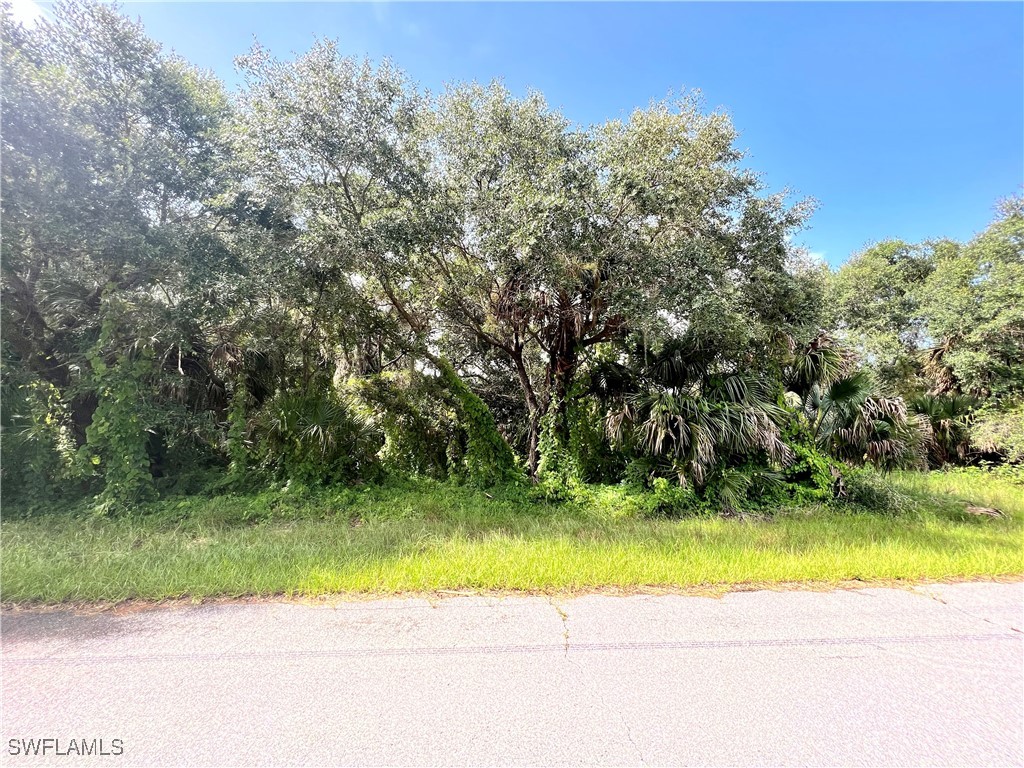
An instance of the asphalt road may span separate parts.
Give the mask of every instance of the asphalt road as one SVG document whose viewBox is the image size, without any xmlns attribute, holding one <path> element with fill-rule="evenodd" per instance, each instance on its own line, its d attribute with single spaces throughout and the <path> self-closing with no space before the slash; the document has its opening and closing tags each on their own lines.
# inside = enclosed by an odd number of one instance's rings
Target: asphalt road
<svg viewBox="0 0 1024 768">
<path fill-rule="evenodd" d="M 93 613 L 14 611 L 2 615 L 2 765 L 858 765 L 1024 765 L 1024 585 L 979 583 L 852 591 L 732 593 L 721 599 L 683 596 L 479 597 L 404 599 L 312 605 L 281 603 L 218 605 Z M 59 740 L 45 758 L 11 754 L 29 738 Z M 119 738 L 120 756 L 56 756 L 54 750 L 75 752 L 71 738 L 110 753 Z"/>
</svg>

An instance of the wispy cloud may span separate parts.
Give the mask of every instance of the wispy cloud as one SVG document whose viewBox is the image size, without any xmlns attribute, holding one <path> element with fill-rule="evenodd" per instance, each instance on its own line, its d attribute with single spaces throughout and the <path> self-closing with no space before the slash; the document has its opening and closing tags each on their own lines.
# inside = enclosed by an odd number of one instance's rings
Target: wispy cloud
<svg viewBox="0 0 1024 768">
<path fill-rule="evenodd" d="M 384 25 L 388 22 L 391 10 L 389 0 L 371 0 L 370 4 L 375 21 L 379 24 Z"/>
</svg>

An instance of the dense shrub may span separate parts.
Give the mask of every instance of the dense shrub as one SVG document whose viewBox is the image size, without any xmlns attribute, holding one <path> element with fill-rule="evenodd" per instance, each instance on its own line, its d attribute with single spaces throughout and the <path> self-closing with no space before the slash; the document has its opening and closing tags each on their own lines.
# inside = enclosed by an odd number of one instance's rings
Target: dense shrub
<svg viewBox="0 0 1024 768">
<path fill-rule="evenodd" d="M 3 494 L 3 502 L 17 501 L 28 506 L 44 506 L 75 482 L 79 464 L 69 416 L 55 388 L 39 381 L 21 384 L 9 380 L 3 385 L 0 419 L 0 438 L 2 442 L 2 461 L 0 465 L 0 488 Z"/>
<path fill-rule="evenodd" d="M 706 512 L 711 508 L 698 495 L 691 486 L 684 486 L 662 477 L 656 477 L 651 481 L 650 498 L 648 505 L 648 514 L 671 517 L 678 517 Z"/>
<path fill-rule="evenodd" d="M 379 454 L 385 469 L 443 479 L 447 478 L 463 462 L 466 445 L 466 436 L 458 421 L 457 402 L 435 378 L 416 373 L 390 373 L 350 381 L 347 387 L 369 411 L 384 435 L 384 443 Z"/>
<path fill-rule="evenodd" d="M 817 446 L 805 423 L 794 419 L 784 432 L 783 438 L 793 458 L 781 471 L 782 483 L 786 498 L 797 502 L 822 503 L 832 500 L 842 477 L 842 465 Z"/>
<path fill-rule="evenodd" d="M 383 435 L 348 402 L 327 383 L 319 383 L 306 390 L 281 391 L 274 396 L 257 412 L 252 422 L 251 433 L 257 465 L 280 479 L 295 480 L 308 484 L 351 483 L 376 478 L 380 469 L 377 454 L 383 443 Z"/>
<path fill-rule="evenodd" d="M 977 450 L 1012 463 L 1024 464 L 1024 401 L 1013 404 L 1000 406 L 996 405 L 984 408 L 978 411 L 970 428 L 970 438 Z"/>
</svg>

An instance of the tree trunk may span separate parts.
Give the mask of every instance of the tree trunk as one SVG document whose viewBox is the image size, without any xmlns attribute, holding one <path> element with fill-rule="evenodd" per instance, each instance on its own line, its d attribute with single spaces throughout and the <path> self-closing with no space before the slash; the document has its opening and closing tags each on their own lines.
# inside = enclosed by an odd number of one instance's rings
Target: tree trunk
<svg viewBox="0 0 1024 768">
<path fill-rule="evenodd" d="M 579 362 L 576 336 L 568 325 L 570 320 L 563 318 L 549 356 L 548 377 L 552 394 L 552 402 L 555 408 L 554 421 L 554 435 L 560 445 L 567 446 L 569 441 L 568 406 L 568 399 L 576 374 Z"/>
<path fill-rule="evenodd" d="M 539 461 L 538 451 L 541 419 L 544 413 L 526 369 L 522 351 L 522 345 L 513 348 L 512 357 L 525 398 L 529 417 L 529 429 L 527 453 L 527 465 L 530 477 L 535 480 Z"/>
</svg>

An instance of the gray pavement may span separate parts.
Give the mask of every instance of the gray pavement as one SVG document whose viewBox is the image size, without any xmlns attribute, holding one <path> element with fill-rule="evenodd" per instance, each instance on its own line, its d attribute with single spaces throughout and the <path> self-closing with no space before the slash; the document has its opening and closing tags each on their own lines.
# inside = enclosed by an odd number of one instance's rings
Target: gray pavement
<svg viewBox="0 0 1024 768">
<path fill-rule="evenodd" d="M 688 596 L 462 597 L 306 604 L 288 603 L 227 604 L 93 613 L 14 611 L 2 615 L 2 705 L 0 764 L 23 765 L 1024 765 L 1024 585 L 978 583 L 851 591 L 731 593 L 720 599 Z M 121 756 L 55 756 L 52 750 L 75 751 L 69 740 L 121 742 Z M 59 739 L 45 758 L 12 754 L 12 744 L 32 738 Z"/>
</svg>

